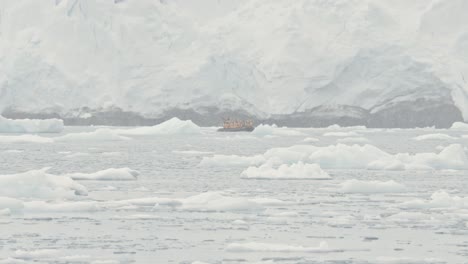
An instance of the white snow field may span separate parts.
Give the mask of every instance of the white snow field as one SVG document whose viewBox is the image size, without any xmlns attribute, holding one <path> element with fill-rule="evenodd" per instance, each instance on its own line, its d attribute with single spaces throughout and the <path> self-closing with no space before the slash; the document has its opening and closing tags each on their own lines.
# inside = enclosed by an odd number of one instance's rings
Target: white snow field
<svg viewBox="0 0 468 264">
<path fill-rule="evenodd" d="M 319 129 L 268 128 L 261 136 L 247 133 L 222 133 L 213 128 L 193 127 L 190 122 L 177 122 L 169 126 L 139 128 L 67 127 L 59 134 L 41 134 L 49 143 L 34 140 L 19 144 L 13 140 L 2 140 L 0 151 L 0 263 L 184 263 L 237 264 L 252 263 L 275 264 L 318 263 L 364 264 L 385 263 L 466 263 L 468 256 L 468 167 L 466 130 L 458 129 L 367 129 L 362 127 L 344 128 L 336 126 Z M 15 134 L 2 137 L 32 137 L 32 134 Z M 124 130 L 134 132 L 123 135 Z"/>
</svg>

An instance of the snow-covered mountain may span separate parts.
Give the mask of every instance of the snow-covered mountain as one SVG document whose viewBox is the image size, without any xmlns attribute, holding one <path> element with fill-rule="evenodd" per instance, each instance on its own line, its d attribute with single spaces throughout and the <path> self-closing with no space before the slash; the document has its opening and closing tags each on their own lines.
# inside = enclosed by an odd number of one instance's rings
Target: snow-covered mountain
<svg viewBox="0 0 468 264">
<path fill-rule="evenodd" d="M 7 114 L 52 114 L 67 118 L 87 119 L 108 112 L 123 111 L 151 119 L 165 118 L 175 114 L 198 115 L 200 120 L 209 119 L 210 115 L 232 113 L 254 116 L 258 119 L 287 120 L 286 116 L 294 116 L 297 120 L 314 119 L 302 125 L 336 123 L 361 123 L 379 126 L 447 125 L 456 120 L 468 118 L 468 0 L 275 0 L 199 0 L 195 1 L 175 0 L 1 0 L 0 5 L 0 110 Z"/>
</svg>

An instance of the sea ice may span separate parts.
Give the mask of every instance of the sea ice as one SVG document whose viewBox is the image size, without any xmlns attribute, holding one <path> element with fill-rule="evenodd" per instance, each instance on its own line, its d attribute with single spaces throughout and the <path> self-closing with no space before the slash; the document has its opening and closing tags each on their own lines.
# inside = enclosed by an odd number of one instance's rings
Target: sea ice
<svg viewBox="0 0 468 264">
<path fill-rule="evenodd" d="M 408 191 L 405 186 L 392 180 L 388 181 L 363 181 L 352 179 L 353 180 L 348 180 L 340 184 L 339 192 L 350 193 L 395 193 Z"/>
<path fill-rule="evenodd" d="M 455 140 L 458 138 L 445 134 L 440 133 L 436 133 L 434 134 L 427 134 L 418 136 L 413 138 L 413 139 L 418 141 L 429 140 Z"/>
<path fill-rule="evenodd" d="M 438 153 L 420 153 L 412 154 L 406 153 L 390 154 L 370 144 L 362 145 L 350 145 L 338 144 L 324 147 L 320 147 L 309 145 L 299 145 L 283 148 L 273 148 L 267 151 L 262 155 L 249 156 L 223 155 L 216 155 L 212 157 L 204 157 L 200 164 L 203 166 L 250 166 L 254 165 L 259 166 L 271 162 L 278 164 L 292 164 L 301 161 L 305 163 L 317 163 L 324 169 L 360 169 L 383 170 L 435 170 L 448 169 L 461 170 L 468 169 L 468 156 L 465 147 L 459 144 L 453 144 L 446 147 Z"/>
<path fill-rule="evenodd" d="M 326 242 L 322 241 L 318 247 L 313 247 L 290 245 L 283 244 L 263 243 L 254 242 L 240 243 L 232 243 L 227 246 L 226 251 L 233 252 L 293 252 L 300 252 L 315 253 L 338 252 L 343 251 L 336 249 L 331 249 Z"/>
<path fill-rule="evenodd" d="M 258 167 L 251 166 L 242 172 L 241 177 L 248 179 L 285 179 L 283 180 L 292 179 L 330 179 L 330 176 L 326 172 L 322 170 L 318 164 L 308 164 L 300 161 L 290 165 L 286 164 L 282 164 L 277 168 L 271 163 L 266 163 Z"/>
<path fill-rule="evenodd" d="M 190 120 L 181 120 L 175 117 L 171 119 L 157 125 L 149 127 L 141 127 L 129 129 L 120 129 L 116 131 L 122 135 L 134 136 L 155 135 L 175 135 L 179 134 L 183 135 L 192 134 L 201 134 L 201 128 L 195 124 Z"/>
<path fill-rule="evenodd" d="M 75 180 L 92 180 L 113 181 L 128 181 L 137 180 L 138 175 L 140 174 L 138 171 L 127 168 L 111 168 L 91 173 L 71 173 L 64 175 L 71 178 Z"/>
<path fill-rule="evenodd" d="M 308 143 L 320 142 L 319 141 L 319 139 L 311 137 L 308 137 L 304 139 L 303 142 Z"/>
<path fill-rule="evenodd" d="M 55 141 L 60 142 L 72 142 L 95 141 L 111 141 L 130 140 L 131 138 L 119 135 L 114 129 L 101 128 L 91 132 L 87 132 L 71 133 L 58 137 L 54 138 Z"/>
<path fill-rule="evenodd" d="M 25 134 L 27 135 L 18 135 L 0 136 L 0 143 L 52 143 L 54 140 L 52 138 L 44 137 L 36 135 L 29 135 Z"/>
<path fill-rule="evenodd" d="M 403 202 L 399 207 L 406 208 L 419 208 L 423 209 L 442 208 L 468 209 L 468 197 L 462 197 L 451 195 L 445 191 L 441 190 L 433 193 L 429 200 L 416 199 L 414 200 Z"/>
<path fill-rule="evenodd" d="M 300 136 L 305 135 L 304 133 L 295 129 L 293 129 L 286 127 L 279 127 L 275 125 L 270 125 L 260 124 L 253 130 L 251 134 L 257 136 Z"/>
<path fill-rule="evenodd" d="M 70 177 L 53 175 L 47 173 L 47 169 L 43 169 L 41 170 L 33 170 L 22 173 L 6 175 L 0 175 L 0 196 L 4 196 L 8 197 L 17 198 L 51 199 L 58 198 L 72 198 L 78 195 L 87 195 L 87 189 L 82 185 L 76 182 L 72 179 Z"/>
<path fill-rule="evenodd" d="M 339 143 L 348 144 L 366 144 L 370 142 L 367 138 L 361 137 L 345 137 L 347 138 L 343 138 L 337 139 L 338 144 Z"/>
</svg>

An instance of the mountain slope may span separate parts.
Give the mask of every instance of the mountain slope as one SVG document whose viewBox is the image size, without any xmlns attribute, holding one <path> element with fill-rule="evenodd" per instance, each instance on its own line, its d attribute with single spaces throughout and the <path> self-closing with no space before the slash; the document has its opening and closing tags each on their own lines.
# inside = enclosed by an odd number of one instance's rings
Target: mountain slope
<svg viewBox="0 0 468 264">
<path fill-rule="evenodd" d="M 395 112 L 428 109 L 434 106 L 449 109 L 447 120 L 468 119 L 468 55 L 467 0 L 425 1 L 381 0 L 331 0 L 281 0 L 275 1 L 253 0 L 204 0 L 196 1 L 170 0 L 49 0 L 45 1 L 23 0 L 5 0 L 0 3 L 0 108 L 5 113 L 30 113 L 53 114 L 68 118 L 85 118 L 107 112 L 124 111 L 152 119 L 165 118 L 171 113 L 183 111 L 207 117 L 214 111 L 217 116 L 236 112 L 262 119 L 275 116 L 295 115 L 306 116 L 317 109 L 342 109 L 349 106 L 377 117 L 392 115 L 397 119 L 405 117 Z M 438 117 L 418 125 L 436 125 Z M 334 115 L 339 117 L 343 111 L 337 110 Z M 410 102 L 418 102 L 413 110 Z"/>
</svg>

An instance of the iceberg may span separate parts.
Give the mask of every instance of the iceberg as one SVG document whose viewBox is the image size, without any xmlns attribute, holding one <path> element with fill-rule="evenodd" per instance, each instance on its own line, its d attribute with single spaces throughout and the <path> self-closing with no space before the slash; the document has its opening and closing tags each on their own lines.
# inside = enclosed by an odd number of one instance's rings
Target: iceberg
<svg viewBox="0 0 468 264">
<path fill-rule="evenodd" d="M 44 120 L 36 119 L 8 119 L 0 115 L 0 133 L 59 133 L 63 131 L 64 127 L 63 120 L 59 119 L 42 119 Z"/>
</svg>

